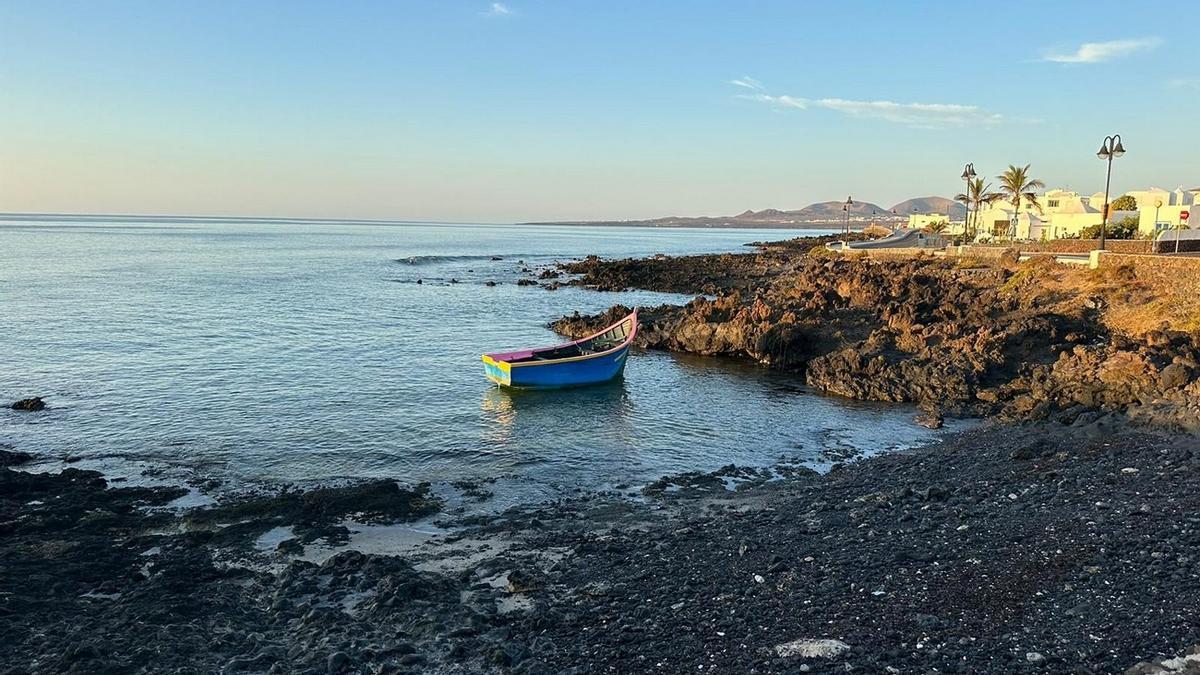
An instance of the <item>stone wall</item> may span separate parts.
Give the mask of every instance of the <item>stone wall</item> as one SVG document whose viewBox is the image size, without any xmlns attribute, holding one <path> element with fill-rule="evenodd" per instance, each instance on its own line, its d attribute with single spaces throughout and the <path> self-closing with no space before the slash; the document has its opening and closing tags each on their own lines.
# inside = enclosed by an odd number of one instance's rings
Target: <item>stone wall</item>
<svg viewBox="0 0 1200 675">
<path fill-rule="evenodd" d="M 1103 268 L 1132 267 L 1138 277 L 1161 283 L 1164 287 L 1191 288 L 1200 296 L 1200 256 L 1147 255 L 1127 254 L 1107 252 L 1099 255 L 1099 267 Z"/>
<path fill-rule="evenodd" d="M 1099 239 L 1059 239 L 1045 242 L 1017 242 L 1010 244 L 977 244 L 968 246 L 971 255 L 986 256 L 986 250 L 997 251 L 997 256 L 1003 251 L 1010 248 L 1018 249 L 1022 253 L 1086 253 L 1099 249 Z M 1155 242 L 1151 240 L 1120 240 L 1108 239 L 1105 243 L 1105 250 L 1123 254 L 1149 254 L 1155 252 Z M 1200 252 L 1200 239 L 1184 239 L 1179 242 L 1179 252 Z M 1159 250 L 1165 253 L 1175 252 L 1175 240 L 1166 240 L 1158 243 Z"/>
<path fill-rule="evenodd" d="M 1200 239 L 1181 239 L 1178 243 L 1178 250 L 1180 253 L 1189 252 L 1200 252 Z M 1176 243 L 1174 239 L 1168 239 L 1157 241 L 1158 251 L 1164 253 L 1171 253 L 1176 251 Z"/>
<path fill-rule="evenodd" d="M 946 248 L 946 255 L 953 257 L 968 257 L 990 259 L 1002 257 L 1011 248 L 1004 246 L 967 245 L 969 246 L 954 246 Z"/>
<path fill-rule="evenodd" d="M 972 248 L 1016 248 L 1025 253 L 1036 253 L 1040 252 L 1055 253 L 1087 253 L 1093 250 L 1099 249 L 1099 239 L 1058 239 L 1044 242 L 1019 242 L 1008 245 L 986 245 L 976 246 Z M 1105 246 L 1107 250 L 1119 253 L 1139 254 L 1153 252 L 1153 242 L 1149 240 L 1120 240 L 1108 239 Z"/>
<path fill-rule="evenodd" d="M 849 251 L 848 253 L 863 255 L 876 260 L 896 260 L 909 259 L 923 257 L 933 257 L 935 249 L 912 247 L 904 248 L 862 249 Z"/>
</svg>

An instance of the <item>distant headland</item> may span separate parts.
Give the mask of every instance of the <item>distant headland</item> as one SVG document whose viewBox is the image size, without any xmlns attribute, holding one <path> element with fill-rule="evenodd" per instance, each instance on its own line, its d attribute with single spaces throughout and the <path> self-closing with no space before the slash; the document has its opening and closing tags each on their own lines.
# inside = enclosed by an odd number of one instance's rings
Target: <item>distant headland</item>
<svg viewBox="0 0 1200 675">
<path fill-rule="evenodd" d="M 747 210 L 735 215 L 723 216 L 669 216 L 643 220 L 555 221 L 524 223 L 531 225 L 596 225 L 656 227 L 759 228 L 822 228 L 842 224 L 847 215 L 843 208 L 846 204 L 840 200 L 814 203 L 797 210 L 764 209 L 759 211 Z M 873 202 L 852 201 L 849 207 L 849 222 L 859 224 L 875 222 L 882 223 L 906 221 L 912 213 L 948 213 L 952 218 L 963 218 L 966 207 L 945 197 L 930 196 L 907 199 L 887 209 Z"/>
</svg>

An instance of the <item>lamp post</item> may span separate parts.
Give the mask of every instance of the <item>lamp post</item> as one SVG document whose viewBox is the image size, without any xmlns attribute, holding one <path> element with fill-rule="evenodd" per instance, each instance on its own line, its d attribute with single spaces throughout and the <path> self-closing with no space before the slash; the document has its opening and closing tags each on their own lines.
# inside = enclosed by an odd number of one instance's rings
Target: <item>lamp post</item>
<svg viewBox="0 0 1200 675">
<path fill-rule="evenodd" d="M 848 240 L 849 232 L 848 220 L 849 214 L 849 209 L 853 204 L 852 199 L 849 195 L 846 201 L 843 205 L 844 217 L 844 235 Z"/>
<path fill-rule="evenodd" d="M 1119 133 L 1111 136 L 1106 136 L 1097 154 L 1100 159 L 1107 162 L 1106 184 L 1100 235 L 1100 250 L 1105 250 L 1107 218 L 1109 211 L 1109 195 L 1112 160 L 1116 157 L 1121 157 L 1125 153 Z"/>
<path fill-rule="evenodd" d="M 965 189 L 964 194 L 966 207 L 966 211 L 964 217 L 964 239 L 968 239 L 968 231 L 970 210 L 971 198 L 970 192 L 971 180 L 977 176 L 972 162 L 965 165 L 962 177 L 965 183 Z"/>
<path fill-rule="evenodd" d="M 1156 239 L 1158 238 L 1159 230 L 1158 226 L 1159 220 L 1159 211 L 1162 205 L 1162 199 L 1155 199 L 1155 212 L 1153 233 Z M 1159 252 L 1157 242 L 1156 242 L 1153 249 L 1155 252 Z"/>
</svg>

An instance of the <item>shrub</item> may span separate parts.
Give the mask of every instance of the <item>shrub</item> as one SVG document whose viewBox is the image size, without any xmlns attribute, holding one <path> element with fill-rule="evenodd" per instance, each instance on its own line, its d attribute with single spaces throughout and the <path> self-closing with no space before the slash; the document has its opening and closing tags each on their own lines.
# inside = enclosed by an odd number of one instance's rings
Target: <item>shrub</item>
<svg viewBox="0 0 1200 675">
<path fill-rule="evenodd" d="M 1111 239 L 1133 239 L 1137 237 L 1138 228 L 1139 222 L 1137 218 L 1131 217 L 1126 217 L 1121 220 L 1108 224 L 1106 228 L 1106 238 Z M 1080 238 L 1085 239 L 1096 239 L 1100 238 L 1101 225 L 1095 225 L 1083 229 L 1080 234 Z"/>
<path fill-rule="evenodd" d="M 1122 195 L 1111 202 L 1111 211 L 1133 211 L 1138 209 L 1136 199 L 1131 195 Z"/>
</svg>

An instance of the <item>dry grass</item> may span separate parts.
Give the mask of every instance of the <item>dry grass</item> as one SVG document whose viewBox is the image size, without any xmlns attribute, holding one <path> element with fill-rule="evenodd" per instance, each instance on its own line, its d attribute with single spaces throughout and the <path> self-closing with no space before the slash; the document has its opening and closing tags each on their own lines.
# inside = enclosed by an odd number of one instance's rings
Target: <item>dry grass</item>
<svg viewBox="0 0 1200 675">
<path fill-rule="evenodd" d="M 1110 330 L 1137 337 L 1153 331 L 1180 331 L 1192 333 L 1200 332 L 1200 276 L 1184 271 L 1149 271 L 1123 266 L 1093 270 L 1057 263 L 1048 258 L 1035 258 L 1016 266 L 1015 271 L 998 289 L 1001 293 L 1017 295 L 1023 306 L 1066 311 L 1085 305 L 1103 307 L 1101 319 Z"/>
<path fill-rule="evenodd" d="M 1104 320 L 1110 329 L 1136 336 L 1159 330 L 1174 330 L 1192 333 L 1200 332 L 1200 293 L 1196 292 L 1200 279 L 1184 271 L 1177 271 L 1173 274 L 1157 274 L 1141 273 L 1129 266 L 1091 270 L 1087 275 L 1091 292 L 1103 298 L 1106 304 Z"/>
</svg>

